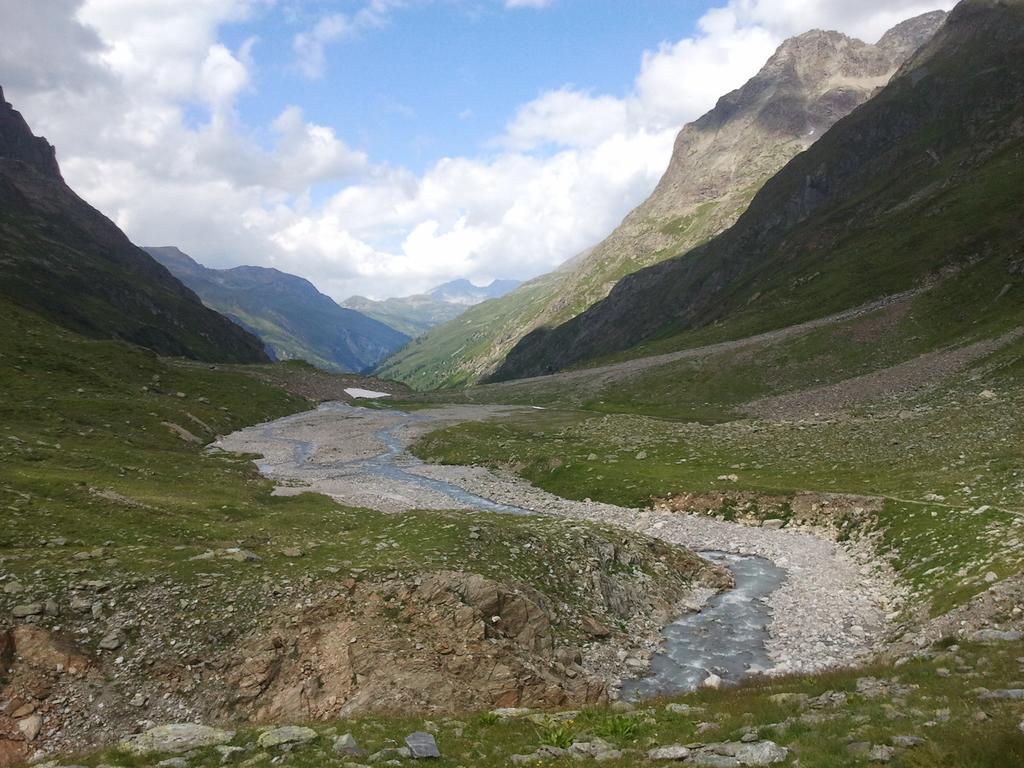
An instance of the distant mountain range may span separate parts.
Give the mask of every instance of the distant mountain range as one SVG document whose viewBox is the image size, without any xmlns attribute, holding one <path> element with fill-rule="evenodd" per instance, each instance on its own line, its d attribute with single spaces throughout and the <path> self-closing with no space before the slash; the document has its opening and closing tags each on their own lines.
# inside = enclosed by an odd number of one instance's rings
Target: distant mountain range
<svg viewBox="0 0 1024 768">
<path fill-rule="evenodd" d="M 562 324 L 602 300 L 624 276 L 691 250 L 733 225 L 765 182 L 887 83 L 902 63 L 941 26 L 946 14 L 935 12 L 904 22 L 886 34 L 875 46 L 835 32 L 812 31 L 784 42 L 760 72 L 741 88 L 723 97 L 712 111 L 680 131 L 668 170 L 650 198 L 628 216 L 604 242 L 574 258 L 557 271 L 528 282 L 502 298 L 473 307 L 456 320 L 436 328 L 383 364 L 380 373 L 423 388 L 470 383 L 492 374 L 512 348 L 532 330 Z"/>
<path fill-rule="evenodd" d="M 354 310 L 340 306 L 305 279 L 270 268 L 243 266 L 220 270 L 205 267 L 175 247 L 148 247 L 147 251 L 201 298 L 205 304 L 230 318 L 262 339 L 274 357 L 281 360 L 302 359 L 324 369 L 345 372 L 362 372 L 368 370 L 409 341 L 410 337 L 381 322 Z"/>
<path fill-rule="evenodd" d="M 60 326 L 90 337 L 119 339 L 148 348 L 160 354 L 223 362 L 264 362 L 268 360 L 260 340 L 219 314 L 203 305 L 197 296 L 143 250 L 132 244 L 116 225 L 76 195 L 63 180 L 53 147 L 44 139 L 35 137 L 19 112 L 6 102 L 0 89 L 0 295 Z"/>
<path fill-rule="evenodd" d="M 378 320 L 414 338 L 461 315 L 467 308 L 505 295 L 519 286 L 521 282 L 513 280 L 495 280 L 485 286 L 477 286 L 464 279 L 445 283 L 424 294 L 378 301 L 355 295 L 341 304 Z"/>
<path fill-rule="evenodd" d="M 499 380 L 541 375 L 609 356 L 638 357 L 785 327 L 906 291 L 929 289 L 915 316 L 916 334 L 931 333 L 937 345 L 955 338 L 954 331 L 977 339 L 1014 327 L 1021 315 L 1020 277 L 1024 270 L 1020 224 L 1024 205 L 1024 3 L 995 0 L 967 0 L 959 4 L 937 35 L 918 50 L 880 93 L 835 126 L 764 185 L 734 226 L 698 249 L 625 277 L 603 301 L 558 327 L 535 330 L 518 344 L 493 378 Z"/>
</svg>

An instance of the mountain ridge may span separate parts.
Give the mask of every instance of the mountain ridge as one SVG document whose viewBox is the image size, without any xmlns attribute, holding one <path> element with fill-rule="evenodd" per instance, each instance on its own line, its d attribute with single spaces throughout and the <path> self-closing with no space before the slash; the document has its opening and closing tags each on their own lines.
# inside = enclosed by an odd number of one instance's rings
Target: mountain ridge
<svg viewBox="0 0 1024 768">
<path fill-rule="evenodd" d="M 930 36 L 946 17 L 940 10 L 901 22 L 873 46 L 837 32 L 814 30 L 784 41 L 755 76 L 737 90 L 723 96 L 709 112 L 683 127 L 676 138 L 671 162 L 652 194 L 605 239 L 553 272 L 529 282 L 497 303 L 482 305 L 399 353 L 381 367 L 381 372 L 421 388 L 468 383 L 493 373 L 515 344 L 533 330 L 568 321 L 607 295 L 618 280 L 635 271 L 687 251 L 728 228 L 746 208 L 756 191 L 792 158 L 812 145 L 833 123 L 870 98 L 896 72 L 910 53 Z"/>
<path fill-rule="evenodd" d="M 34 135 L 21 114 L 0 93 L 0 295 L 66 328 L 96 338 L 114 338 L 146 347 L 160 354 L 193 358 L 215 362 L 263 362 L 267 360 L 259 340 L 202 304 L 197 296 L 135 244 L 108 218 L 84 201 L 63 180 L 52 144 Z"/>
<path fill-rule="evenodd" d="M 340 303 L 344 307 L 351 308 L 388 325 L 415 339 L 435 327 L 455 319 L 467 309 L 489 299 L 502 296 L 520 285 L 520 281 L 510 280 L 494 280 L 486 286 L 477 286 L 464 279 L 444 283 L 422 294 L 376 300 L 361 296 L 353 296 Z"/>
<path fill-rule="evenodd" d="M 537 331 L 522 340 L 493 378 L 498 380 L 546 373 L 629 348 L 645 340 L 752 317 L 761 324 L 744 326 L 744 332 L 769 329 L 773 323 L 794 322 L 912 287 L 920 281 L 940 279 L 942 271 L 964 269 L 963 255 L 938 234 L 956 225 L 929 206 L 945 206 L 965 217 L 974 216 L 973 231 L 983 222 L 1003 228 L 999 214 L 1013 215 L 1005 184 L 1012 184 L 1013 159 L 991 148 L 1002 133 L 1012 145 L 1024 131 L 1024 121 L 1005 105 L 1021 90 L 1022 72 L 1007 52 L 1021 51 L 1021 39 L 998 25 L 1024 15 L 1020 5 L 971 1 L 960 4 L 940 31 L 906 63 L 880 94 L 840 121 L 810 149 L 797 156 L 762 188 L 733 228 L 688 255 L 642 270 L 619 283 L 606 300 L 556 329 Z M 972 73 L 976 65 L 964 62 L 964 50 L 1004 77 L 999 85 Z M 1012 234 L 1002 228 L 998 239 L 981 227 L 975 236 L 989 247 Z M 975 27 L 993 36 L 994 47 L 987 51 Z M 969 197 L 990 185 L 989 201 Z M 901 251 L 895 242 L 916 237 Z"/>
<path fill-rule="evenodd" d="M 321 292 L 308 280 L 273 268 L 252 266 L 240 266 L 222 270 L 207 268 L 174 246 L 147 247 L 146 251 L 198 294 L 202 301 L 257 335 L 267 344 L 277 359 L 303 359 L 319 367 L 340 372 L 360 372 L 370 369 L 381 359 L 406 343 L 409 336 L 352 309 L 342 307 Z"/>
</svg>

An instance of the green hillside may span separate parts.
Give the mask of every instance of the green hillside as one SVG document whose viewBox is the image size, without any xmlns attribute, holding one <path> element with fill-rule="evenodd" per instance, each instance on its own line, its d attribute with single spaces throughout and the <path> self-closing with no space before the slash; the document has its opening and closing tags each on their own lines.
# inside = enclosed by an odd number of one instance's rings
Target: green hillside
<svg viewBox="0 0 1024 768">
<path fill-rule="evenodd" d="M 936 37 L 883 92 L 840 123 L 768 183 L 734 227 L 697 251 L 625 278 L 606 300 L 558 329 L 537 331 L 520 343 L 494 378 L 513 378 L 540 374 L 634 348 L 639 355 L 743 336 L 808 320 L 902 291 L 932 286 L 958 274 L 990 271 L 997 290 L 975 312 L 1011 310 L 1018 305 L 1021 198 L 1020 121 L 1024 113 L 1024 40 L 1021 5 L 963 5 Z"/>
<path fill-rule="evenodd" d="M 244 266 L 221 270 L 205 268 L 175 247 L 146 248 L 150 254 L 197 294 L 205 304 L 230 318 L 259 337 L 279 360 L 302 359 L 326 370 L 361 372 L 372 368 L 381 360 L 405 344 L 409 337 L 391 327 L 351 309 L 344 308 L 319 291 L 307 280 L 273 269 Z"/>
</svg>

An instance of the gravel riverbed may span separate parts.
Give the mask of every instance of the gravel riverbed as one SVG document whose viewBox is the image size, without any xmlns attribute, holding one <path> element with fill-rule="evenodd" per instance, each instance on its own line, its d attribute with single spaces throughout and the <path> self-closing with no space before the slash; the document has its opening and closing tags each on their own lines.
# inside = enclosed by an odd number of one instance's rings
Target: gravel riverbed
<svg viewBox="0 0 1024 768">
<path fill-rule="evenodd" d="M 428 465 L 403 452 L 404 447 L 426 432 L 454 423 L 495 418 L 516 409 L 504 407 L 452 406 L 412 414 L 329 404 L 317 410 L 246 429 L 221 439 L 215 446 L 228 451 L 261 454 L 260 470 L 279 483 L 279 494 L 313 490 L 324 493 L 348 505 L 395 513 L 409 509 L 454 509 L 479 507 L 476 498 L 517 510 L 610 524 L 694 549 L 763 556 L 787 572 L 784 583 L 767 598 L 771 614 L 767 649 L 776 673 L 809 672 L 857 663 L 879 651 L 889 629 L 886 616 L 897 611 L 905 597 L 888 571 L 865 552 L 841 546 L 812 530 L 773 530 L 666 511 L 630 509 L 596 502 L 563 499 L 533 486 L 513 474 L 477 467 Z"/>
</svg>

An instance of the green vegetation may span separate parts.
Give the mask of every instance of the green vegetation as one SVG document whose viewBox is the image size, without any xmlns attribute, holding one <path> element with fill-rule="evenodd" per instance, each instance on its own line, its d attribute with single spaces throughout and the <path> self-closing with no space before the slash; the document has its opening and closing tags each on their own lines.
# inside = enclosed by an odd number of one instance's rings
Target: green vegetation
<svg viewBox="0 0 1024 768">
<path fill-rule="evenodd" d="M 4 332 L 0 337 L 0 424 L 0 505 L 5 511 L 0 536 L 0 568 L 7 577 L 32 585 L 37 595 L 65 595 L 71 573 L 76 580 L 113 580 L 119 584 L 165 583 L 206 591 L 195 615 L 221 616 L 228 603 L 258 615 L 266 583 L 314 578 L 326 583 L 398 572 L 462 569 L 504 581 L 520 580 L 549 595 L 557 605 L 574 600 L 575 573 L 582 572 L 595 536 L 621 541 L 622 533 L 558 520 L 478 513 L 416 512 L 394 516 L 343 507 L 321 495 L 273 496 L 273 484 L 260 476 L 247 457 L 204 451 L 202 445 L 218 434 L 309 408 L 309 400 L 285 393 L 284 388 L 300 389 L 309 371 L 305 364 L 235 368 L 164 359 L 124 343 L 89 340 L 58 328 L 12 305 L 3 305 Z M 237 563 L 221 556 L 234 547 L 253 553 L 259 561 Z M 687 553 L 668 547 L 660 554 L 682 571 Z M 7 608 L 23 597 L 0 595 Z"/>
<path fill-rule="evenodd" d="M 570 410 L 534 411 L 500 421 L 464 424 L 429 434 L 413 448 L 424 459 L 456 464 L 478 464 L 511 468 L 540 487 L 570 499 L 590 498 L 629 507 L 647 506 L 652 500 L 689 492 L 755 493 L 784 497 L 804 490 L 861 494 L 888 499 L 872 525 L 881 533 L 878 548 L 939 612 L 986 588 L 982 577 L 991 570 L 1001 577 L 1018 572 L 1024 563 L 1024 392 L 1014 372 L 1020 367 L 1020 341 L 945 388 L 859 408 L 849 416 L 804 420 L 741 420 L 707 424 L 673 421 L 626 413 L 606 414 Z"/>
<path fill-rule="evenodd" d="M 288 753 L 287 761 L 297 768 L 339 764 L 345 760 L 332 754 L 333 736 L 348 732 L 371 753 L 399 742 L 408 733 L 426 728 L 434 731 L 443 758 L 432 762 L 439 768 L 505 768 L 513 754 L 529 754 L 546 745 L 563 748 L 600 739 L 623 755 L 599 763 L 610 768 L 669 763 L 646 762 L 645 752 L 659 746 L 739 740 L 750 735 L 777 743 L 791 750 L 787 764 L 807 768 L 849 768 L 865 765 L 871 745 L 891 745 L 894 735 L 919 738 L 919 745 L 893 749 L 890 764 L 896 768 L 1001 768 L 1024 763 L 1024 737 L 1018 727 L 1021 715 L 1018 702 L 978 697 L 979 690 L 1004 688 L 1007 680 L 1020 680 L 1019 644 L 951 646 L 947 641 L 896 667 L 881 665 L 867 669 L 751 683 L 728 691 L 695 693 L 672 701 L 690 709 L 655 702 L 621 714 L 600 707 L 562 715 L 552 713 L 505 720 L 492 716 L 438 719 L 433 725 L 411 717 L 371 717 L 313 725 L 319 738 Z M 108 763 L 133 768 L 153 764 L 160 756 L 134 758 L 114 748 L 76 757 L 74 763 L 92 768 Z M 254 748 L 256 730 L 242 729 L 232 743 L 244 748 L 245 764 L 261 768 L 269 767 L 279 752 Z M 217 768 L 222 756 L 212 748 L 200 750 L 189 762 L 198 768 Z M 568 755 L 543 762 L 553 768 L 579 765 L 579 758 Z"/>
<path fill-rule="evenodd" d="M 156 259 L 199 296 L 206 305 L 229 317 L 258 336 L 280 360 L 304 360 L 324 369 L 338 372 L 367 370 L 406 343 L 410 337 L 352 309 L 343 308 L 304 279 L 274 269 L 246 266 L 217 270 L 204 267 L 175 247 L 145 249 Z"/>
</svg>

